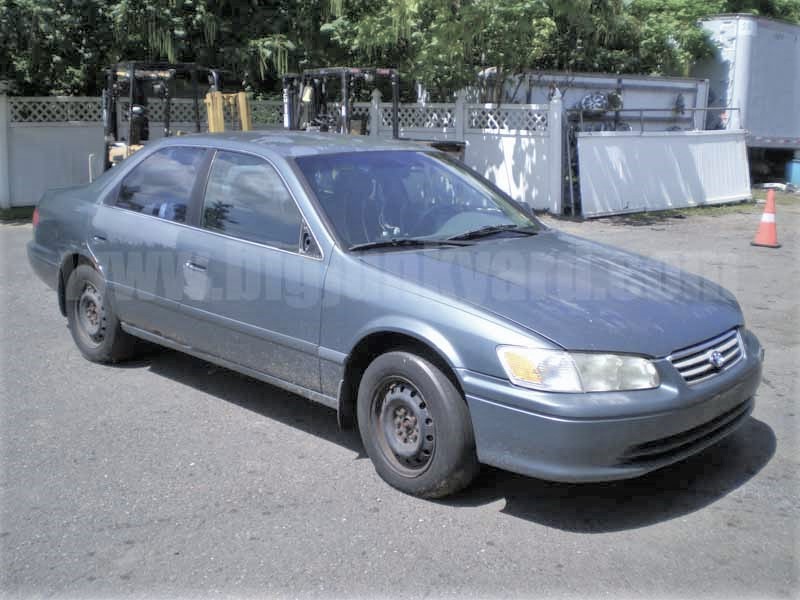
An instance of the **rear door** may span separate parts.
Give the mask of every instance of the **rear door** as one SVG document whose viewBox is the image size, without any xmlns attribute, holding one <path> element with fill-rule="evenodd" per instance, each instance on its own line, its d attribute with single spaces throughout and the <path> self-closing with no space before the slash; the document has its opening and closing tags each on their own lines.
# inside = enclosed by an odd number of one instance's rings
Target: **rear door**
<svg viewBox="0 0 800 600">
<path fill-rule="evenodd" d="M 152 153 L 132 168 L 109 194 L 94 216 L 91 226 L 89 244 L 102 269 L 111 289 L 116 310 L 121 320 L 134 326 L 182 342 L 186 321 L 179 309 L 181 295 L 181 260 L 177 252 L 181 235 L 188 230 L 193 195 L 199 193 L 198 182 L 210 151 L 202 147 L 170 146 Z"/>
<path fill-rule="evenodd" d="M 183 309 L 192 320 L 188 342 L 192 347 L 234 363 L 315 391 L 320 389 L 318 349 L 322 292 L 325 264 L 319 247 L 284 179 L 275 167 L 263 158 L 239 152 L 218 150 L 213 160 L 202 197 L 199 227 L 180 238 L 180 254 L 187 258 L 182 268 L 183 284 Z"/>
</svg>

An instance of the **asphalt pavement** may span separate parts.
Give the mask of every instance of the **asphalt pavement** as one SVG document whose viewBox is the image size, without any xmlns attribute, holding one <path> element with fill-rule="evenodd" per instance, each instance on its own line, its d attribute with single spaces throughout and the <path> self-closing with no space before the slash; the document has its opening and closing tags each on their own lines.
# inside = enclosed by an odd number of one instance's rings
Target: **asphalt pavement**
<svg viewBox="0 0 800 600">
<path fill-rule="evenodd" d="M 779 206 L 778 227 L 783 247 L 777 250 L 749 246 L 761 213 L 756 207 L 725 215 L 631 221 L 553 222 L 557 227 L 666 260 L 722 282 L 739 296 L 749 325 L 766 347 L 765 375 L 754 414 L 736 434 L 687 461 L 632 481 L 577 485 L 549 483 L 485 467 L 474 486 L 446 501 L 420 500 L 395 491 L 378 479 L 355 433 L 338 431 L 334 411 L 177 352 L 163 351 L 133 363 L 110 367 L 91 364 L 80 356 L 59 313 L 55 295 L 32 274 L 23 249 L 32 232 L 29 224 L 0 225 L 1 288 L 0 305 L 0 590 L 4 597 L 273 597 L 650 597 L 681 598 L 797 597 L 800 508 L 798 418 L 800 199 L 795 206 Z"/>
</svg>

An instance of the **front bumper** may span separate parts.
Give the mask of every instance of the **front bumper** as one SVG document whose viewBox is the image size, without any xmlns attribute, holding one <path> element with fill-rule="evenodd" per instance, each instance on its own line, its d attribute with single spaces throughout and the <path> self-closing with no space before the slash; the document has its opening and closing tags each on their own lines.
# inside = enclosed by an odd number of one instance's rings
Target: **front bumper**
<svg viewBox="0 0 800 600">
<path fill-rule="evenodd" d="M 570 482 L 603 481 L 635 477 L 691 456 L 725 437 L 745 421 L 753 409 L 755 393 L 761 379 L 763 350 L 753 333 L 741 330 L 746 355 L 737 365 L 708 380 L 688 386 L 667 360 L 655 361 L 661 377 L 661 387 L 651 390 L 578 394 L 545 393 L 514 387 L 507 381 L 465 370 L 458 370 L 472 416 L 479 461 L 503 469 L 548 480 Z"/>
</svg>

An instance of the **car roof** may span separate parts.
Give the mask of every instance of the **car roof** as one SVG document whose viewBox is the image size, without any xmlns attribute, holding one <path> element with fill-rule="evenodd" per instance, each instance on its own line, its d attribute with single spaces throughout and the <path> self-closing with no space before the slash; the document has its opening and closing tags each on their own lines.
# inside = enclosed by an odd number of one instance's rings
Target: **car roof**
<svg viewBox="0 0 800 600">
<path fill-rule="evenodd" d="M 391 150 L 430 150 L 430 147 L 407 140 L 383 139 L 370 136 L 346 135 L 335 133 L 318 133 L 284 130 L 262 130 L 245 132 L 229 132 L 210 134 L 193 134 L 167 138 L 172 144 L 183 145 L 197 145 L 246 149 L 257 152 L 267 150 L 285 158 L 313 155 L 349 152 Z"/>
</svg>

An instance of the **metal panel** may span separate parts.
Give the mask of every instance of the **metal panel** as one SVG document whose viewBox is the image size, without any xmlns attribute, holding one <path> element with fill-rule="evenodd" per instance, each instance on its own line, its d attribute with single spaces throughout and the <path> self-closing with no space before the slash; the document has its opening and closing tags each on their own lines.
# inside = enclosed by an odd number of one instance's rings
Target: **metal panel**
<svg viewBox="0 0 800 600">
<path fill-rule="evenodd" d="M 578 134 L 578 149 L 582 214 L 587 217 L 658 210 L 741 201 L 752 198 L 745 144 L 746 131 L 655 132 L 636 134 L 625 132 L 611 132 Z"/>
<path fill-rule="evenodd" d="M 568 109 L 575 109 L 586 94 L 597 92 L 608 92 L 621 88 L 625 109 L 647 109 L 652 111 L 644 115 L 644 129 L 650 131 L 662 131 L 672 127 L 684 129 L 704 129 L 705 115 L 700 111 L 688 111 L 681 113 L 675 111 L 679 96 L 686 109 L 706 109 L 708 100 L 708 81 L 704 79 L 680 78 L 633 75 L 589 74 L 558 72 L 537 72 L 524 75 L 509 77 L 505 85 L 506 102 L 548 102 L 552 94 L 552 86 L 556 86 L 563 95 L 563 106 Z M 629 112 L 619 115 L 621 121 L 638 130 L 638 115 Z M 603 120 L 614 121 L 614 112 L 608 112 Z M 505 102 L 504 109 L 510 105 Z"/>
</svg>

